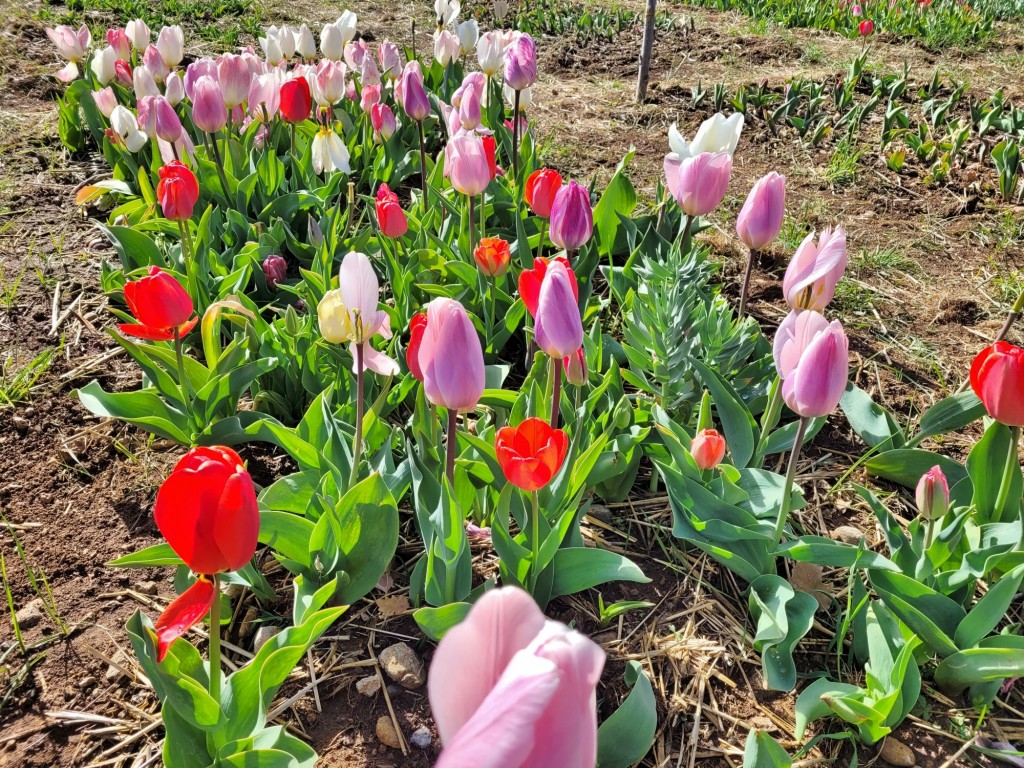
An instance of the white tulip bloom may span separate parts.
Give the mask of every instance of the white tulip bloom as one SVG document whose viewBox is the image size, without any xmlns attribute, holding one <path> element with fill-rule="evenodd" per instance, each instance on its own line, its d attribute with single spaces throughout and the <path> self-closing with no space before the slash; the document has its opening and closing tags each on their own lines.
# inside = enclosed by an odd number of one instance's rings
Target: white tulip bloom
<svg viewBox="0 0 1024 768">
<path fill-rule="evenodd" d="M 680 133 L 675 122 L 670 126 L 668 137 L 671 152 L 684 159 L 704 153 L 726 153 L 730 155 L 734 153 L 740 139 L 744 123 L 743 113 L 736 112 L 727 118 L 720 112 L 702 122 L 692 142 L 687 142 Z"/>
</svg>

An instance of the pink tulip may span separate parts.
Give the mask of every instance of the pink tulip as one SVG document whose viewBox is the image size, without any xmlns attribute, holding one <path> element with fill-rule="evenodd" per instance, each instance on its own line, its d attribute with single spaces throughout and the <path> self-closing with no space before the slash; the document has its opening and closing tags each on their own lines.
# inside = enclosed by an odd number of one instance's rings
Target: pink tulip
<svg viewBox="0 0 1024 768">
<path fill-rule="evenodd" d="M 198 129 L 207 133 L 216 133 L 226 126 L 228 115 L 223 95 L 219 85 L 211 76 L 203 76 L 194 84 L 192 118 L 193 122 Z"/>
<path fill-rule="evenodd" d="M 92 92 L 92 97 L 97 107 L 102 115 L 109 119 L 114 109 L 118 104 L 116 96 L 112 88 L 108 86 L 101 90 Z"/>
<path fill-rule="evenodd" d="M 935 520 L 944 517 L 949 507 L 950 498 L 947 478 L 940 467 L 936 465 L 922 475 L 916 488 L 915 498 L 919 513 L 927 520 Z"/>
<path fill-rule="evenodd" d="M 179 73 L 175 71 L 169 74 L 165 81 L 165 86 L 164 95 L 169 104 L 175 108 L 185 97 L 183 81 Z"/>
<path fill-rule="evenodd" d="M 247 60 L 241 55 L 227 53 L 219 57 L 217 61 L 217 78 L 221 87 L 226 107 L 232 110 L 244 103 L 247 99 L 253 75 Z"/>
<path fill-rule="evenodd" d="M 428 686 L 431 707 L 444 748 L 435 768 L 593 768 L 597 757 L 596 688 L 606 657 L 599 645 L 559 622 L 547 621 L 531 597 L 521 589 L 510 587 L 489 591 L 479 599 L 465 620 L 447 633 L 434 654 Z"/>
<path fill-rule="evenodd" d="M 379 103 L 372 106 L 370 114 L 372 127 L 374 131 L 375 139 L 382 139 L 385 141 L 391 138 L 397 129 L 397 123 L 394 115 L 390 107 L 385 104 Z"/>
<path fill-rule="evenodd" d="M 582 346 L 583 332 L 581 317 L 572 282 L 573 280 L 563 262 L 556 260 L 548 263 L 541 286 L 535 320 L 535 337 L 538 347 L 550 356 L 560 360 L 574 353 Z"/>
<path fill-rule="evenodd" d="M 588 381 L 588 369 L 585 351 L 582 345 L 576 352 L 568 356 L 563 359 L 563 366 L 566 378 L 569 382 L 575 386 L 582 386 Z"/>
<path fill-rule="evenodd" d="M 865 20 L 859 23 L 859 34 L 864 37 L 866 37 L 872 34 L 874 30 L 874 22 L 871 20 Z"/>
<path fill-rule="evenodd" d="M 463 306 L 453 299 L 439 297 L 431 301 L 426 308 L 427 323 L 419 346 L 418 363 L 423 376 L 424 391 L 428 401 L 435 405 L 459 411 L 470 411 L 476 408 L 485 386 L 483 353 L 479 337 Z"/>
<path fill-rule="evenodd" d="M 593 214 L 588 191 L 573 179 L 556 192 L 551 208 L 549 236 L 554 244 L 569 251 L 576 251 L 591 238 L 593 231 Z"/>
<path fill-rule="evenodd" d="M 142 61 L 157 82 L 163 82 L 168 75 L 170 70 L 161 56 L 159 51 L 155 45 L 151 44 L 146 49 L 142 57 Z"/>
<path fill-rule="evenodd" d="M 537 57 L 535 44 L 533 38 L 527 34 L 518 34 L 506 49 L 504 55 L 504 82 L 515 91 L 521 91 L 532 86 L 536 80 L 537 74 Z"/>
<path fill-rule="evenodd" d="M 707 152 L 683 159 L 675 153 L 667 154 L 664 161 L 667 187 L 682 210 L 690 217 L 704 216 L 716 209 L 724 197 L 731 176 L 732 158 L 728 153 L 714 153 Z"/>
<path fill-rule="evenodd" d="M 65 25 L 61 25 L 53 29 L 49 28 L 45 30 L 47 35 L 56 48 L 61 57 L 74 64 L 83 60 L 92 41 L 90 32 L 87 26 L 82 25 L 77 31 Z"/>
<path fill-rule="evenodd" d="M 318 102 L 321 106 L 331 106 L 342 100 L 345 96 L 346 84 L 346 66 L 339 62 L 335 62 L 324 58 L 317 66 L 314 80 L 315 86 L 312 91 Z"/>
<path fill-rule="evenodd" d="M 148 96 L 153 96 L 160 95 L 160 91 L 158 86 L 152 73 L 147 66 L 143 65 L 136 66 L 132 72 L 132 81 L 136 99 L 139 101 Z"/>
<path fill-rule="evenodd" d="M 458 192 L 470 196 L 479 195 L 485 190 L 491 179 L 490 169 L 485 148 L 481 137 L 475 133 L 461 132 L 451 138 L 446 146 L 444 172 Z"/>
<path fill-rule="evenodd" d="M 185 70 L 184 81 L 185 92 L 190 100 L 194 100 L 194 92 L 195 86 L 200 77 L 210 77 L 216 81 L 219 80 L 217 63 L 211 58 L 205 57 L 196 60 L 188 65 Z"/>
<path fill-rule="evenodd" d="M 785 177 L 775 172 L 771 172 L 756 182 L 748 196 L 738 216 L 736 230 L 741 241 L 751 250 L 760 250 L 773 241 L 778 235 L 782 226 L 785 209 Z"/>
<path fill-rule="evenodd" d="M 269 73 L 257 76 L 252 79 L 247 97 L 247 106 L 249 114 L 258 119 L 269 120 L 277 113 L 280 105 L 280 91 L 282 80 L 277 72 L 267 72 Z"/>
<path fill-rule="evenodd" d="M 154 97 L 152 102 L 155 112 L 154 132 L 156 137 L 171 144 L 175 144 L 182 136 L 182 126 L 178 116 L 168 99 L 164 97 Z"/>
<path fill-rule="evenodd" d="M 125 30 L 120 28 L 106 30 L 106 36 L 107 44 L 114 50 L 118 59 L 126 60 L 130 60 L 131 56 L 131 43 Z"/>
<path fill-rule="evenodd" d="M 461 46 L 458 36 L 447 30 L 442 30 L 434 35 L 434 57 L 443 67 L 458 59 L 461 50 Z"/>
<path fill-rule="evenodd" d="M 361 91 L 360 98 L 360 106 L 363 112 L 367 114 L 371 111 L 372 107 L 380 101 L 381 89 L 380 85 L 368 85 L 364 84 Z"/>
<path fill-rule="evenodd" d="M 848 377 L 848 340 L 840 321 L 829 322 L 816 311 L 794 311 L 787 316 L 778 329 L 773 347 L 777 371 L 782 379 L 782 395 L 787 406 L 802 418 L 827 416 L 838 404 L 846 388 Z"/>
<path fill-rule="evenodd" d="M 267 283 L 269 287 L 274 288 L 285 279 L 287 271 L 287 263 L 280 255 L 272 254 L 266 257 L 261 266 Z"/>
<path fill-rule="evenodd" d="M 399 47 L 394 43 L 388 40 L 384 40 L 378 47 L 378 56 L 382 75 L 391 80 L 396 80 L 400 75 L 402 71 L 402 56 Z"/>
<path fill-rule="evenodd" d="M 419 122 L 426 118 L 431 112 L 430 103 L 424 87 L 422 71 L 418 61 L 412 61 L 406 64 L 401 77 L 396 85 L 395 92 L 396 98 L 408 116 L 413 120 Z"/>
<path fill-rule="evenodd" d="M 151 36 L 151 32 L 147 24 L 141 19 L 135 19 L 126 24 L 125 31 L 133 46 L 139 53 L 143 52 L 150 42 Z"/>
<path fill-rule="evenodd" d="M 813 232 L 808 235 L 798 248 L 785 273 L 783 284 L 784 297 L 791 308 L 821 311 L 829 304 L 834 295 L 836 287 L 847 266 L 846 235 L 841 226 L 833 230 L 827 228 L 823 230 L 816 246 Z"/>
<path fill-rule="evenodd" d="M 114 64 L 115 74 L 115 79 L 117 83 L 126 88 L 133 88 L 133 72 L 131 67 L 127 60 L 118 59 Z"/>
<path fill-rule="evenodd" d="M 348 42 L 344 48 L 344 60 L 346 64 L 351 70 L 356 71 L 361 70 L 364 60 L 369 54 L 367 42 L 361 40 Z"/>
<path fill-rule="evenodd" d="M 163 27 L 158 34 L 155 45 L 165 65 L 170 69 L 174 68 L 184 59 L 184 40 L 182 27 L 176 25 Z"/>
</svg>

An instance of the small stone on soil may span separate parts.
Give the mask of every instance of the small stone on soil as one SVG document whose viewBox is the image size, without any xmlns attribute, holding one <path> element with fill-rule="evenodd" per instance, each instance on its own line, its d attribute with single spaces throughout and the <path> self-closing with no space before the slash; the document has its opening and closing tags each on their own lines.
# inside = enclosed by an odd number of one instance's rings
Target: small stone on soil
<svg viewBox="0 0 1024 768">
<path fill-rule="evenodd" d="M 17 611 L 15 617 L 18 625 L 22 630 L 29 629 L 37 625 L 44 615 L 42 598 L 36 598 Z"/>
<path fill-rule="evenodd" d="M 833 532 L 832 536 L 834 540 L 855 546 L 865 539 L 864 533 L 854 526 L 844 525 L 836 528 Z"/>
<path fill-rule="evenodd" d="M 390 717 L 385 715 L 378 718 L 375 729 L 376 735 L 379 741 L 386 746 L 397 749 L 401 747 L 401 742 L 398 734 Z"/>
<path fill-rule="evenodd" d="M 158 584 L 154 581 L 141 581 L 136 584 L 135 591 L 144 595 L 156 595 L 158 591 Z"/>
<path fill-rule="evenodd" d="M 421 726 L 412 733 L 410 740 L 411 743 L 418 748 L 422 749 L 426 749 L 430 747 L 432 742 L 432 736 L 430 730 L 425 726 Z"/>
<path fill-rule="evenodd" d="M 358 680 L 355 685 L 357 692 L 365 696 L 372 696 L 380 690 L 381 686 L 381 681 L 379 675 L 371 675 Z"/>
<path fill-rule="evenodd" d="M 92 675 L 81 678 L 78 682 L 78 687 L 82 689 L 92 688 L 96 683 L 96 678 Z"/>
<path fill-rule="evenodd" d="M 885 740 L 882 745 L 879 756 L 882 761 L 898 768 L 909 768 L 916 764 L 916 757 L 913 751 L 909 747 L 893 737 L 889 736 Z"/>
<path fill-rule="evenodd" d="M 380 654 L 379 658 L 381 666 L 389 678 L 407 689 L 418 689 L 425 683 L 425 671 L 423 663 L 411 647 L 404 643 L 396 643 L 383 650 Z"/>
<path fill-rule="evenodd" d="M 107 681 L 112 683 L 120 679 L 124 673 L 118 667 L 111 664 L 108 668 L 105 674 L 105 678 Z M 122 652 L 119 650 L 111 660 L 121 667 L 126 667 L 126 660 Z"/>
</svg>

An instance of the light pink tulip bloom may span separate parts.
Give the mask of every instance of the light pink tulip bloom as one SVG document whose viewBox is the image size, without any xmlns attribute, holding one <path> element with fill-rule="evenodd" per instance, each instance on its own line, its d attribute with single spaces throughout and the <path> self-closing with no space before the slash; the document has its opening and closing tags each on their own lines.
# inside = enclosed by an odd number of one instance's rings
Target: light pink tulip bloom
<svg viewBox="0 0 1024 768">
<path fill-rule="evenodd" d="M 360 107 L 364 113 L 368 114 L 374 105 L 380 102 L 381 88 L 379 85 L 368 85 L 364 84 L 361 91 L 360 98 Z"/>
<path fill-rule="evenodd" d="M 730 178 L 732 166 L 732 157 L 727 153 L 714 153 L 706 152 L 684 159 L 673 152 L 665 156 L 664 165 L 667 187 L 683 211 L 691 217 L 704 216 L 716 209 L 724 198 Z"/>
<path fill-rule="evenodd" d="M 131 54 L 131 42 L 125 30 L 120 28 L 114 28 L 106 30 L 106 39 L 109 46 L 115 50 L 117 59 L 126 60 L 130 60 Z"/>
<path fill-rule="evenodd" d="M 314 80 L 315 87 L 311 89 L 315 98 L 321 106 L 329 107 L 344 99 L 346 90 L 346 68 L 345 64 L 327 59 L 320 61 L 316 68 L 316 72 Z"/>
<path fill-rule="evenodd" d="M 128 22 L 125 28 L 126 33 L 136 51 L 142 53 L 149 45 L 151 38 L 151 32 L 147 24 L 141 19 L 136 19 Z"/>
<path fill-rule="evenodd" d="M 196 127 L 202 131 L 213 134 L 223 129 L 227 124 L 228 113 L 220 86 L 215 79 L 209 76 L 201 76 L 194 85 L 193 98 L 192 120 Z"/>
<path fill-rule="evenodd" d="M 176 107 L 185 97 L 185 92 L 182 78 L 178 72 L 174 71 L 169 74 L 165 81 L 165 88 L 164 93 L 165 97 L 172 107 Z"/>
<path fill-rule="evenodd" d="M 282 82 L 279 72 L 273 71 L 252 78 L 247 99 L 248 112 L 255 119 L 268 121 L 275 116 L 278 111 L 280 103 L 280 90 Z"/>
<path fill-rule="evenodd" d="M 407 63 L 400 78 L 396 84 L 395 89 L 396 99 L 406 113 L 412 120 L 419 122 L 425 119 L 431 112 L 430 102 L 425 90 L 422 69 L 418 61 L 413 60 Z"/>
<path fill-rule="evenodd" d="M 490 169 L 485 148 L 479 135 L 467 132 L 459 132 L 450 139 L 445 149 L 445 164 L 444 173 L 450 180 L 456 191 L 469 196 L 479 195 L 485 190 L 491 179 Z"/>
<path fill-rule="evenodd" d="M 403 66 L 401 52 L 398 46 L 394 43 L 388 40 L 384 40 L 378 47 L 378 55 L 380 66 L 381 74 L 388 79 L 392 80 L 396 80 L 401 74 Z"/>
<path fill-rule="evenodd" d="M 760 250 L 773 241 L 778 235 L 781 229 L 785 212 L 785 177 L 775 172 L 771 172 L 756 182 L 748 196 L 738 216 L 736 228 L 738 237 L 751 250 Z"/>
<path fill-rule="evenodd" d="M 227 53 L 219 57 L 216 63 L 216 77 L 221 87 L 226 107 L 231 110 L 243 104 L 247 99 L 253 75 L 250 65 L 246 58 L 240 55 Z"/>
<path fill-rule="evenodd" d="M 212 78 L 219 81 L 217 63 L 211 58 L 204 57 L 196 60 L 186 67 L 183 81 L 184 83 L 185 93 L 190 100 L 194 100 L 194 87 L 199 78 L 205 76 Z"/>
<path fill-rule="evenodd" d="M 605 660 L 605 653 L 597 644 L 559 622 L 547 621 L 531 597 L 520 588 L 511 587 L 487 591 L 477 602 L 463 622 L 450 630 L 440 642 L 431 665 L 428 689 L 433 716 L 445 748 L 434 768 L 594 768 L 597 756 L 596 688 Z"/>
<path fill-rule="evenodd" d="M 61 57 L 70 62 L 77 63 L 83 60 L 92 42 L 91 34 L 87 26 L 82 25 L 77 31 L 65 25 L 61 25 L 55 28 L 47 28 L 45 32 L 58 51 Z"/>
<path fill-rule="evenodd" d="M 149 70 L 153 77 L 158 83 L 163 82 L 170 72 L 170 68 L 165 63 L 158 48 L 152 44 L 147 47 L 142 56 L 142 64 Z"/>
<path fill-rule="evenodd" d="M 828 305 L 834 296 L 836 287 L 846 268 L 848 261 L 845 231 L 839 226 L 834 230 L 824 228 L 816 246 L 813 232 L 807 236 L 798 248 L 786 271 L 783 283 L 783 290 L 786 301 L 794 309 L 808 309 L 820 311 Z"/>
<path fill-rule="evenodd" d="M 97 107 L 102 115 L 109 119 L 114 109 L 118 104 L 116 97 L 112 88 L 108 86 L 98 91 L 93 91 L 91 95 Z"/>
<path fill-rule="evenodd" d="M 344 48 L 344 60 L 349 69 L 356 71 L 361 70 L 364 59 L 369 55 L 368 45 L 364 40 L 347 42 Z"/>
<path fill-rule="evenodd" d="M 138 102 L 149 95 L 150 97 L 160 95 L 160 90 L 152 73 L 147 66 L 142 64 L 136 66 L 132 73 L 132 78 L 133 88 Z"/>
<path fill-rule="evenodd" d="M 458 36 L 446 29 L 435 33 L 434 40 L 434 57 L 442 66 L 446 66 L 450 63 L 457 60 L 460 54 L 461 46 Z"/>
<path fill-rule="evenodd" d="M 483 353 L 479 337 L 462 304 L 452 299 L 440 297 L 431 301 L 426 308 L 427 322 L 418 353 L 418 363 L 423 374 L 424 392 L 429 402 L 437 406 L 464 412 L 475 409 L 485 387 L 485 377 Z"/>
<path fill-rule="evenodd" d="M 816 311 L 792 311 L 780 325 L 773 346 L 777 371 L 782 379 L 782 397 L 787 406 L 801 417 L 809 418 L 827 416 L 838 404 L 847 386 L 849 362 L 848 341 L 840 321 L 829 322 Z"/>
</svg>

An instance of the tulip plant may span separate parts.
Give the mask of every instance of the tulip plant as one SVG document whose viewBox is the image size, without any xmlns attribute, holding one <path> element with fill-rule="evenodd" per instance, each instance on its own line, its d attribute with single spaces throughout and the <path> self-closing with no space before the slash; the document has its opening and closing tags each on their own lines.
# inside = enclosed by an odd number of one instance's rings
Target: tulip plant
<svg viewBox="0 0 1024 768">
<path fill-rule="evenodd" d="M 911 432 L 848 381 L 849 341 L 829 306 L 847 265 L 847 235 L 839 224 L 808 235 L 791 257 L 781 288 L 790 311 L 770 340 L 749 308 L 748 282 L 759 252 L 776 249 L 786 204 L 785 177 L 770 172 L 751 189 L 734 227 L 748 259 L 737 309 L 713 283 L 714 264 L 700 234 L 720 213 L 747 118 L 765 117 L 772 96 L 762 88 L 731 115 L 713 114 L 688 141 L 673 124 L 654 211 L 640 212 L 625 157 L 603 191 L 542 164 L 529 113 L 537 76 L 537 42 L 528 34 L 459 21 L 459 3 L 436 0 L 437 33 L 425 60 L 386 39 L 371 47 L 348 10 L 314 36 L 309 28 L 270 27 L 255 48 L 187 61 L 180 28 L 151 31 L 138 20 L 94 46 L 87 28 L 48 30 L 62 60 L 61 136 L 72 150 L 94 145 L 110 165 L 112 177 L 83 189 L 78 202 L 110 201 L 106 232 L 118 257 L 104 266 L 100 283 L 121 323 L 111 334 L 143 371 L 138 390 L 107 393 L 95 380 L 77 392 L 85 408 L 179 443 L 186 452 L 157 494 L 153 516 L 167 543 L 114 561 L 119 567 L 176 565 L 184 591 L 154 623 L 139 613 L 128 623 L 132 644 L 161 702 L 168 768 L 270 764 L 313 766 L 313 750 L 267 719 L 273 696 L 292 668 L 346 608 L 369 594 L 392 566 L 399 542 L 400 505 L 409 510 L 422 547 L 406 563 L 415 621 L 438 645 L 429 694 L 444 747 L 438 765 L 625 767 L 644 757 L 657 731 L 653 688 L 638 664 L 626 667 L 630 703 L 598 726 L 596 694 L 605 654 L 595 643 L 541 613 L 552 600 L 614 581 L 647 582 L 640 567 L 619 551 L 587 545 L 582 524 L 591 503 L 629 499 L 646 459 L 668 493 L 675 536 L 739 578 L 768 688 L 790 691 L 798 680 L 792 651 L 813 624 L 818 601 L 785 579 L 787 560 L 850 569 L 851 601 L 840 613 L 856 659 L 869 673 L 863 685 L 822 679 L 805 688 L 796 703 L 801 724 L 834 712 L 871 743 L 895 728 L 915 698 L 928 655 L 936 656 L 935 682 L 984 705 L 1004 679 L 1022 674 L 1019 637 L 996 629 L 1022 581 L 1022 478 L 1018 458 L 1023 351 L 1002 340 L 980 353 L 970 373 L 971 388 L 933 406 Z M 919 518 L 904 529 L 869 489 L 857 489 L 886 533 L 887 554 L 801 534 L 800 453 L 838 408 L 869 447 L 867 472 L 918 491 Z M 291 576 L 291 625 L 227 676 L 222 662 L 223 584 L 244 584 L 267 598 L 274 590 L 253 558 L 259 546 Z M 988 415 L 991 420 L 964 465 L 920 448 L 923 441 Z M 267 442 L 294 461 L 295 471 L 258 490 L 244 467 L 246 443 Z M 801 85 L 772 113 L 813 134 Z M 498 575 L 484 580 L 474 571 L 471 545 L 494 549 Z M 208 616 L 208 653 L 204 661 L 188 634 Z M 838 108 L 854 108 L 846 84 L 831 94 Z M 785 474 L 770 470 L 769 457 L 787 453 Z M 754 735 L 751 744 L 770 755 L 782 749 Z"/>
</svg>

